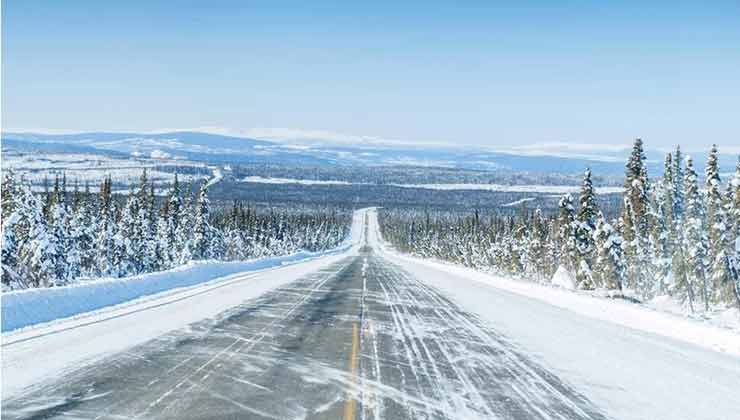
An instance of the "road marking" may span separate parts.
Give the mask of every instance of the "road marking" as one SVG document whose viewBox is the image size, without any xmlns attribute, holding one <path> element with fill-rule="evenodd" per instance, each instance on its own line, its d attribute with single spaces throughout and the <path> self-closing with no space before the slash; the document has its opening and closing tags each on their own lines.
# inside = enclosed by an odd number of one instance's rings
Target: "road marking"
<svg viewBox="0 0 740 420">
<path fill-rule="evenodd" d="M 357 379 L 357 365 L 358 359 L 357 355 L 359 348 L 359 335 L 357 322 L 353 323 L 352 342 L 352 348 L 350 358 L 349 366 L 352 383 L 356 385 Z M 344 409 L 344 420 L 354 420 L 356 405 L 356 400 L 353 395 L 349 391 L 347 400 Z"/>
</svg>

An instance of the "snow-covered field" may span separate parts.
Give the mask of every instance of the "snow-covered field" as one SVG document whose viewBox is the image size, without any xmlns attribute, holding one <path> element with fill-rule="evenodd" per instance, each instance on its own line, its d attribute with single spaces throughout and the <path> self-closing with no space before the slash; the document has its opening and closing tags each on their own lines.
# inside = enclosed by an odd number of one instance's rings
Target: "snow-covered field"
<svg viewBox="0 0 740 420">
<path fill-rule="evenodd" d="M 530 193 L 550 193 L 555 194 L 578 193 L 581 187 L 577 186 L 545 185 L 514 185 L 492 184 L 464 184 L 391 184 L 394 186 L 406 188 L 415 188 L 437 190 L 475 190 L 505 192 Z M 622 193 L 623 188 L 621 187 L 596 187 L 596 194 Z"/>
<path fill-rule="evenodd" d="M 255 176 L 249 176 L 242 179 L 242 182 L 268 184 L 288 184 L 311 185 L 353 185 L 353 184 L 345 181 L 325 180 L 291 179 L 293 178 L 274 178 Z"/>
<path fill-rule="evenodd" d="M 72 183 L 77 182 L 82 186 L 88 181 L 94 189 L 105 177 L 110 176 L 114 184 L 121 185 L 128 185 L 137 182 L 144 168 L 146 168 L 148 178 L 157 185 L 168 184 L 172 182 L 178 168 L 187 169 L 187 173 L 197 169 L 203 174 L 185 173 L 181 170 L 178 176 L 180 181 L 187 182 L 202 178 L 207 174 L 213 174 L 214 179 L 219 179 L 220 170 L 216 167 L 210 167 L 203 163 L 174 159 L 168 156 L 154 154 L 150 157 L 134 156 L 127 158 L 114 158 L 102 154 L 86 153 L 23 153 L 12 151 L 4 151 L 2 155 L 3 170 L 13 169 L 17 176 L 33 183 L 36 189 L 42 186 L 43 182 L 53 183 L 55 177 L 66 175 L 70 188 Z"/>
<path fill-rule="evenodd" d="M 580 190 L 581 186 L 527 185 L 480 184 L 461 183 L 439 184 L 400 184 L 394 183 L 389 185 L 394 187 L 436 190 L 472 190 L 502 192 L 527 193 L 550 193 L 555 194 L 576 193 Z M 314 180 L 287 178 L 275 178 L 255 176 L 244 177 L 243 182 L 269 184 L 289 184 L 312 185 L 369 185 L 365 183 L 352 183 L 344 181 L 334 180 Z M 623 191 L 623 187 L 598 187 L 595 191 L 599 194 L 619 193 Z"/>
</svg>

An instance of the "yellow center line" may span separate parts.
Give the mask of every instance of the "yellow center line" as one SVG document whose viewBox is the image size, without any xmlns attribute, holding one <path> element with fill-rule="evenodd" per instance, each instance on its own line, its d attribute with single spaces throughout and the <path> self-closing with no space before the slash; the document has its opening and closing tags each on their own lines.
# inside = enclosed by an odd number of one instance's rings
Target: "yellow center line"
<svg viewBox="0 0 740 420">
<path fill-rule="evenodd" d="M 359 335 L 357 322 L 353 323 L 352 342 L 352 347 L 349 365 L 350 374 L 353 384 L 356 384 L 357 380 L 358 350 L 359 350 Z M 353 420 L 355 415 L 356 401 L 351 392 L 349 392 L 347 401 L 346 401 L 344 409 L 344 420 Z"/>
</svg>

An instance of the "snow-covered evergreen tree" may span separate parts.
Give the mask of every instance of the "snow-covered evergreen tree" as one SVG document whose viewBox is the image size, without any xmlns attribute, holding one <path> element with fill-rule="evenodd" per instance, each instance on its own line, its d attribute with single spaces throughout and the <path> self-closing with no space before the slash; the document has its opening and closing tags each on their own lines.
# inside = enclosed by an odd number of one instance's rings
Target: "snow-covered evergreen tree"
<svg viewBox="0 0 740 420">
<path fill-rule="evenodd" d="M 728 196 L 728 215 L 729 223 L 731 226 L 731 237 L 734 238 L 740 237 L 740 157 L 739 155 L 734 175 L 728 186 L 730 193 Z"/>
<path fill-rule="evenodd" d="M 120 227 L 116 240 L 117 276 L 124 276 L 141 273 L 143 269 L 142 265 L 143 257 L 143 239 L 140 215 L 140 205 L 139 198 L 132 187 L 129 192 L 127 200 L 121 211 L 121 217 L 118 223 Z"/>
<path fill-rule="evenodd" d="M 733 296 L 734 288 L 731 276 L 730 254 L 731 234 L 731 226 L 728 222 L 728 216 L 726 212 L 726 205 L 721 189 L 721 182 L 717 156 L 717 146 L 713 145 L 708 157 L 705 169 L 706 197 L 706 221 L 705 225 L 708 230 L 709 241 L 708 252 L 708 258 L 710 282 L 712 295 L 710 297 L 716 302 L 729 302 Z"/>
<path fill-rule="evenodd" d="M 543 217 L 541 209 L 537 208 L 534 213 L 532 219 L 532 225 L 529 242 L 530 249 L 528 253 L 531 257 L 531 267 L 530 271 L 533 272 L 538 281 L 542 281 L 551 277 L 553 273 L 552 267 L 553 265 L 551 249 L 549 245 L 548 230 L 547 223 Z"/>
<path fill-rule="evenodd" d="M 207 190 L 208 186 L 206 181 L 202 182 L 198 192 L 198 198 L 196 203 L 193 230 L 193 238 L 192 255 L 193 259 L 207 259 L 212 257 L 211 240 L 212 242 L 212 233 L 209 219 L 210 215 L 210 203 L 207 194 Z"/>
<path fill-rule="evenodd" d="M 672 189 L 672 181 L 668 182 L 665 178 L 670 177 L 671 166 L 666 165 L 666 171 L 669 171 L 667 176 L 664 176 L 663 182 L 656 186 L 654 190 L 654 202 L 651 213 L 651 244 L 653 248 L 652 253 L 654 260 L 652 264 L 654 268 L 655 276 L 654 286 L 651 294 L 656 295 L 665 295 L 669 290 L 673 282 L 672 262 L 673 252 L 672 205 L 671 199 Z"/>
<path fill-rule="evenodd" d="M 622 239 L 618 232 L 608 223 L 602 214 L 600 214 L 596 226 L 595 234 L 597 253 L 594 272 L 600 286 L 609 289 L 622 290 L 625 273 L 622 245 Z"/>
<path fill-rule="evenodd" d="M 582 289 L 592 289 L 596 287 L 592 269 L 594 262 L 596 249 L 595 244 L 594 235 L 596 228 L 596 220 L 598 213 L 595 194 L 591 177 L 591 170 L 587 169 L 585 173 L 579 198 L 580 204 L 576 222 L 576 241 L 578 260 L 577 264 L 576 279 L 578 283 L 578 287 Z"/>
<path fill-rule="evenodd" d="M 559 258 L 560 263 L 565 269 L 571 273 L 575 274 L 578 264 L 577 227 L 575 216 L 575 210 L 572 195 L 566 194 L 559 200 L 558 226 Z"/>
<path fill-rule="evenodd" d="M 626 178 L 624 188 L 623 210 L 621 220 L 622 235 L 624 239 L 623 243 L 627 265 L 627 282 L 630 289 L 645 292 L 649 290 L 648 284 L 651 284 L 649 234 L 649 183 L 642 140 L 638 138 L 635 141 L 632 152 L 626 166 Z"/>
<path fill-rule="evenodd" d="M 70 239 L 70 217 L 66 207 L 66 200 L 63 198 L 67 195 L 65 190 L 66 181 L 54 192 L 54 197 L 49 205 L 49 216 L 47 232 L 53 239 L 52 243 L 58 247 L 58 252 L 55 254 L 53 262 L 54 276 L 54 285 L 61 285 L 66 283 L 70 280 L 72 275 L 78 273 L 79 267 L 78 255 L 73 244 Z M 74 267 L 70 267 L 69 256 L 73 258 Z M 74 269 L 73 273 L 70 273 L 70 268 Z"/>
<path fill-rule="evenodd" d="M 671 254 L 673 246 L 676 242 L 674 211 L 675 207 L 674 202 L 675 191 L 674 166 L 671 153 L 667 153 L 665 157 L 664 172 L 660 187 L 661 193 L 658 202 L 658 206 L 663 219 L 662 223 L 668 231 L 668 236 L 665 240 L 668 254 Z"/>
<path fill-rule="evenodd" d="M 184 192 L 184 198 L 181 202 L 182 204 L 179 211 L 176 234 L 176 239 L 178 264 L 183 264 L 193 260 L 193 250 L 192 235 L 195 215 L 192 210 L 194 206 L 192 194 L 192 185 L 188 184 Z"/>
<path fill-rule="evenodd" d="M 683 166 L 685 161 L 679 145 L 676 147 L 673 159 L 673 168 L 671 172 L 673 183 L 673 192 L 672 196 L 673 204 L 673 213 L 672 211 L 676 240 L 673 242 L 677 244 L 681 241 L 679 237 L 682 230 L 681 225 L 682 227 L 685 206 L 684 203 L 684 171 Z"/>
<path fill-rule="evenodd" d="M 3 289 L 20 288 L 24 283 L 20 269 L 18 258 L 21 243 L 22 215 L 21 207 L 17 202 L 21 198 L 17 189 L 16 182 L 12 171 L 8 171 L 3 178 L 0 196 L 2 204 L 2 260 L 2 283 Z"/>
<path fill-rule="evenodd" d="M 94 275 L 96 270 L 96 254 L 95 245 L 96 235 L 99 230 L 98 225 L 99 221 L 93 217 L 93 213 L 94 209 L 90 197 L 89 188 L 86 188 L 85 198 L 77 198 L 76 209 L 71 219 L 70 234 L 70 241 L 73 245 L 76 256 L 73 260 L 72 264 L 79 264 L 79 270 L 73 266 L 70 270 L 72 279 L 80 275 L 84 274 L 89 275 Z"/>
<path fill-rule="evenodd" d="M 685 198 L 686 202 L 684 246 L 688 254 L 688 260 L 690 268 L 688 275 L 690 282 L 701 291 L 701 296 L 705 310 L 708 310 L 711 292 L 707 276 L 708 256 L 708 239 L 704 222 L 704 209 L 698 185 L 698 178 L 691 158 L 687 156 L 685 175 Z"/>
<path fill-rule="evenodd" d="M 115 211 L 112 196 L 112 181 L 109 175 L 104 180 L 101 185 L 98 200 L 97 229 L 94 247 L 95 249 L 97 265 L 97 274 L 105 276 L 113 274 L 114 262 L 113 254 L 114 246 L 114 239 L 117 229 L 114 216 Z"/>
<path fill-rule="evenodd" d="M 21 203 L 23 216 L 27 221 L 29 227 L 27 240 L 19 251 L 20 262 L 25 268 L 24 273 L 26 285 L 30 287 L 48 287 L 57 285 L 60 280 L 57 276 L 59 272 L 59 263 L 63 251 L 55 236 L 50 233 L 47 220 L 43 213 L 43 206 L 27 186 L 22 186 L 20 192 L 22 199 Z"/>
</svg>

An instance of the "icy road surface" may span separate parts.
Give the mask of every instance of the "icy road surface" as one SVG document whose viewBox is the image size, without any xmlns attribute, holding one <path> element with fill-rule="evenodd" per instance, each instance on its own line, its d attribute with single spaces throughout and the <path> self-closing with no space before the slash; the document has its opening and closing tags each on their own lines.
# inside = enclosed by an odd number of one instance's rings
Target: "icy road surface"
<svg viewBox="0 0 740 420">
<path fill-rule="evenodd" d="M 683 418 L 736 418 L 739 408 L 740 360 L 583 317 L 527 298 L 417 269 L 382 252 L 373 233 L 369 240 L 344 255 L 316 265 L 310 273 L 294 271 L 295 279 L 276 278 L 277 285 L 208 317 L 121 350 L 89 358 L 3 397 L 2 418 L 124 418 L 385 419 L 532 419 Z M 89 328 L 102 331 L 121 317 L 5 344 L 2 352 L 16 362 L 11 372 L 20 372 L 23 363 L 32 364 L 33 357 L 13 359 L 14 347 L 41 354 L 61 336 Z M 250 278 L 212 292 L 233 294 L 256 279 Z M 523 343 L 512 328 L 517 319 L 536 324 L 522 331 Z M 99 345 L 89 333 L 86 341 L 70 345 L 66 351 Z M 588 374 L 595 356 L 602 361 L 603 374 Z M 498 322 L 485 307 L 486 301 L 502 310 Z M 3 357 L 3 385 L 13 383 Z M 625 341 L 644 357 L 640 359 L 621 348 Z M 563 362 L 557 355 L 570 350 L 573 363 Z M 582 347 L 574 347 L 561 335 L 576 337 Z M 549 339 L 538 345 L 536 330 Z M 374 229 L 376 223 L 372 212 L 366 222 Z M 155 325 L 163 312 L 150 315 Z M 651 391 L 650 383 L 666 393 Z M 604 341 L 614 349 L 604 352 Z M 213 301 L 226 305 L 223 296 Z M 695 411 L 682 408 L 682 400 Z M 146 317 L 148 309 L 134 315 Z M 167 311 L 167 305 L 152 310 Z M 648 387 L 633 386 L 643 381 Z M 470 301 L 470 308 L 458 304 Z"/>
</svg>

